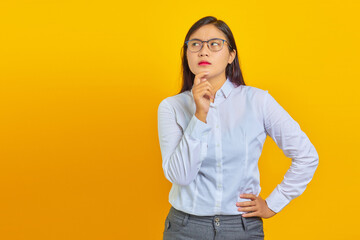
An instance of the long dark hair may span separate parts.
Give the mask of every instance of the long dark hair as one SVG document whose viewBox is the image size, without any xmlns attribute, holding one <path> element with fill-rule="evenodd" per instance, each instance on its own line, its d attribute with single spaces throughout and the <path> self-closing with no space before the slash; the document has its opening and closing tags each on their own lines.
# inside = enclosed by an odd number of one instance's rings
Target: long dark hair
<svg viewBox="0 0 360 240">
<path fill-rule="evenodd" d="M 226 23 L 212 16 L 208 16 L 203 18 L 202 18 L 195 23 L 193 25 L 189 30 L 185 38 L 183 47 L 181 48 L 182 66 L 182 88 L 180 92 L 181 93 L 188 90 L 192 88 L 195 76 L 190 70 L 188 63 L 186 54 L 187 50 L 187 45 L 185 43 L 189 38 L 192 33 L 201 27 L 208 24 L 212 24 L 224 33 L 227 39 L 226 40 L 230 43 L 231 47 L 228 45 L 229 52 L 235 49 L 236 50 L 236 54 L 235 58 L 232 63 L 227 65 L 226 70 L 226 77 L 237 86 L 241 85 L 245 85 L 245 84 L 239 64 L 238 53 L 233 35 L 230 29 Z"/>
</svg>

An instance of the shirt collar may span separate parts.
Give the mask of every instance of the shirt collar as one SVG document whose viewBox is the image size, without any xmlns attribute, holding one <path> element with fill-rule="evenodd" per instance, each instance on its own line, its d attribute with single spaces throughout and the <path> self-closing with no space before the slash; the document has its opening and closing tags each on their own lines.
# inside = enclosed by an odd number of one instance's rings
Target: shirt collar
<svg viewBox="0 0 360 240">
<path fill-rule="evenodd" d="M 235 88 L 234 84 L 231 82 L 229 78 L 228 77 L 222 86 L 222 87 L 216 92 L 221 94 L 226 98 L 230 95 L 231 91 Z M 193 98 L 192 89 L 190 89 L 190 93 Z"/>
<path fill-rule="evenodd" d="M 235 87 L 234 84 L 231 82 L 229 78 L 227 78 L 225 82 L 222 86 L 218 91 L 220 91 L 226 99 L 230 94 L 231 92 Z"/>
</svg>

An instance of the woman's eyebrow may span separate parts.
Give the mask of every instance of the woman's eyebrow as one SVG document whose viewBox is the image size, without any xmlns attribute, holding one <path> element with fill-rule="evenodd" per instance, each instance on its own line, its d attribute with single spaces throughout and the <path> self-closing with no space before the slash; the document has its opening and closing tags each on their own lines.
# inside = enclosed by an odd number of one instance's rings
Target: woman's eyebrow
<svg viewBox="0 0 360 240">
<path fill-rule="evenodd" d="M 192 40 L 198 40 L 203 41 L 201 39 L 195 38 L 191 38 L 193 39 L 189 39 L 189 41 Z"/>
<path fill-rule="evenodd" d="M 192 40 L 196 40 L 203 41 L 201 39 L 195 38 L 191 38 L 193 39 L 189 39 L 189 41 Z M 207 40 L 213 39 L 217 39 L 219 37 L 212 37 L 214 38 L 210 38 Z"/>
</svg>

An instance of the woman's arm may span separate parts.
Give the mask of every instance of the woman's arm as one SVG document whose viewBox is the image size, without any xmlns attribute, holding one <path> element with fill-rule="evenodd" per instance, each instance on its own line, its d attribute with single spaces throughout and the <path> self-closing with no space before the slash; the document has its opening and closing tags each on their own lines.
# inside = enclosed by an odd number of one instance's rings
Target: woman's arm
<svg viewBox="0 0 360 240">
<path fill-rule="evenodd" d="M 282 210 L 290 201 L 303 193 L 307 185 L 311 180 L 318 165 L 319 159 L 317 152 L 307 136 L 301 129 L 299 125 L 276 101 L 266 90 L 263 109 L 264 117 L 264 126 L 268 135 L 271 137 L 286 156 L 292 159 L 292 164 L 286 173 L 282 182 L 278 185 L 276 187 L 266 200 L 269 208 L 276 213 Z"/>
<path fill-rule="evenodd" d="M 192 117 L 186 129 L 183 131 L 176 121 L 175 111 L 165 98 L 159 105 L 158 110 L 158 132 L 162 158 L 162 165 L 165 176 L 170 182 L 182 185 L 188 185 L 194 180 L 200 168 L 202 162 L 207 152 L 207 135 L 211 128 L 205 123 L 201 121 L 194 115 Z"/>
</svg>

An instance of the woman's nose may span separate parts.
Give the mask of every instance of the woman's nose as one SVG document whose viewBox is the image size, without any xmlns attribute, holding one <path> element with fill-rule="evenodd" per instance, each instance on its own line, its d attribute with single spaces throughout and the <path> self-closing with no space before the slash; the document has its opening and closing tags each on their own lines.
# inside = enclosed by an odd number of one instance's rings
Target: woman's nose
<svg viewBox="0 0 360 240">
<path fill-rule="evenodd" d="M 203 43 L 203 46 L 199 52 L 199 55 L 202 56 L 205 54 L 208 55 L 210 50 L 209 49 L 207 43 Z"/>
</svg>

